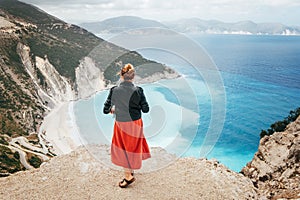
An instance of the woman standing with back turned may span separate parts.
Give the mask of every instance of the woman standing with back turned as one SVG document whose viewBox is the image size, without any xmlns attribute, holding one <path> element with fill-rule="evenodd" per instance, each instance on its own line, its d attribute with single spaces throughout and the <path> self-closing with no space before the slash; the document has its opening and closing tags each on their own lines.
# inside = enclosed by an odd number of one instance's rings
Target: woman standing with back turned
<svg viewBox="0 0 300 200">
<path fill-rule="evenodd" d="M 110 113 L 115 114 L 114 134 L 113 135 L 111 149 L 111 162 L 124 168 L 125 177 L 119 184 L 120 188 L 125 188 L 133 182 L 135 181 L 133 170 L 140 169 L 142 165 L 142 160 L 144 160 L 151 157 L 148 145 L 143 133 L 143 122 L 141 118 L 141 111 L 145 113 L 149 112 L 149 106 L 147 102 L 142 88 L 134 85 L 133 81 L 135 74 L 134 68 L 131 64 L 127 64 L 121 69 L 120 74 L 121 82 L 119 86 L 112 87 L 103 108 L 104 115 Z"/>
</svg>

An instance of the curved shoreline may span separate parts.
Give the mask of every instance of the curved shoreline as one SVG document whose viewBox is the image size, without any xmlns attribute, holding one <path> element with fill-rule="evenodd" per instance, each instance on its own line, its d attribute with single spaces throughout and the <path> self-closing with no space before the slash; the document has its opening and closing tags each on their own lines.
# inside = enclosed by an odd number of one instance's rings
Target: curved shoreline
<svg viewBox="0 0 300 200">
<path fill-rule="evenodd" d="M 45 118 L 40 128 L 39 133 L 40 134 L 44 133 L 45 137 L 45 140 L 49 142 L 48 146 L 50 151 L 56 154 L 56 155 L 60 155 L 69 153 L 74 150 L 79 146 L 82 145 L 80 136 L 76 130 L 76 125 L 71 121 L 75 119 L 73 115 L 70 111 L 70 107 L 73 107 L 73 101 L 69 101 L 71 102 L 66 102 L 61 104 L 52 110 L 50 112 Z"/>
</svg>

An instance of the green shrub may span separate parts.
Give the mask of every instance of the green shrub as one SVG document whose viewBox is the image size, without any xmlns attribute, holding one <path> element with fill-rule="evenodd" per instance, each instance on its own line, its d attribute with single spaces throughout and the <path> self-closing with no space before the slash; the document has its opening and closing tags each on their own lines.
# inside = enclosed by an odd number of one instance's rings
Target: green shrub
<svg viewBox="0 0 300 200">
<path fill-rule="evenodd" d="M 0 135 L 0 144 L 8 145 L 9 144 L 5 139 L 4 137 Z"/>
<path fill-rule="evenodd" d="M 31 166 L 32 166 L 35 168 L 41 167 L 39 166 L 42 164 L 42 160 L 38 157 L 34 155 L 33 154 L 29 160 L 28 160 Z"/>
<path fill-rule="evenodd" d="M 20 155 L 18 151 L 15 151 L 14 154 L 14 158 L 19 159 L 20 159 Z"/>
<path fill-rule="evenodd" d="M 285 120 L 279 121 L 278 121 L 272 124 L 269 129 L 265 130 L 262 130 L 260 133 L 260 138 L 262 138 L 266 135 L 271 135 L 275 132 L 281 132 L 285 130 L 287 125 L 292 122 L 295 121 L 300 114 L 300 107 L 296 109 L 291 111 L 290 112 L 289 116 L 284 119 Z"/>
<path fill-rule="evenodd" d="M 0 173 L 14 173 L 23 169 L 23 167 L 20 162 L 19 159 L 16 159 L 14 153 L 8 148 L 4 146 L 0 146 Z"/>
</svg>

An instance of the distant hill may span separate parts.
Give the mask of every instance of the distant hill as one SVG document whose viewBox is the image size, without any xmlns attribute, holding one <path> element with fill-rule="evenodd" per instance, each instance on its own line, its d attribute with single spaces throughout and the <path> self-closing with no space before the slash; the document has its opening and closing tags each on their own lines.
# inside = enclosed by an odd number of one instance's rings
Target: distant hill
<svg viewBox="0 0 300 200">
<path fill-rule="evenodd" d="M 215 20 L 202 20 L 198 18 L 180 19 L 180 20 L 165 22 L 160 22 L 152 20 L 144 19 L 138 17 L 126 16 L 118 17 L 107 19 L 103 21 L 90 23 L 84 23 L 79 25 L 96 34 L 100 34 L 111 33 L 111 34 L 118 33 L 128 30 L 132 29 L 141 28 L 154 27 L 169 28 L 179 32 L 186 33 L 196 33 L 219 34 L 243 34 L 266 35 L 300 35 L 300 27 L 296 27 L 288 26 L 278 23 L 255 23 L 251 21 L 242 21 L 234 23 L 226 23 L 221 21 Z"/>
<path fill-rule="evenodd" d="M 294 27 L 288 26 L 278 23 L 255 23 L 251 21 L 242 21 L 234 23 L 226 23 L 221 21 L 213 20 L 203 20 L 196 18 L 191 18 L 189 19 L 184 19 L 176 21 L 168 22 L 165 23 L 168 27 L 177 31 L 187 33 L 198 33 L 221 34 L 250 34 L 261 35 L 259 34 L 266 35 L 300 35 L 300 27 Z"/>
<path fill-rule="evenodd" d="M 144 27 L 150 28 L 155 27 L 166 28 L 166 26 L 161 23 L 154 20 L 143 19 L 143 18 L 132 16 L 120 16 L 122 17 L 117 17 L 104 20 L 100 22 L 82 23 L 80 26 L 94 33 L 118 33 L 131 29 L 146 28 Z"/>
</svg>

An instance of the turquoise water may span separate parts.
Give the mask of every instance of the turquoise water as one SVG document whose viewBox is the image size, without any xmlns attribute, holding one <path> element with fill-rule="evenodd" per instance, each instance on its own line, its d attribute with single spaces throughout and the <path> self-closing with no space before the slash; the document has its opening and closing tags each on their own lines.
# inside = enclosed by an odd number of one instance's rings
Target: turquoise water
<svg viewBox="0 0 300 200">
<path fill-rule="evenodd" d="M 257 150 L 259 142 L 259 134 L 262 129 L 267 129 L 270 124 L 287 116 L 289 111 L 300 106 L 300 37 L 270 36 L 246 36 L 224 35 L 192 35 L 188 36 L 203 47 L 211 57 L 218 68 L 224 83 L 226 95 L 226 113 L 224 127 L 213 149 L 206 157 L 216 159 L 233 170 L 238 171 L 250 161 Z M 201 147 L 211 119 L 211 97 L 202 78 L 195 73 L 196 66 L 192 67 L 185 61 L 160 50 L 142 49 L 138 52 L 147 58 L 170 65 L 182 74 L 184 79 L 197 99 L 193 99 L 186 89 L 182 88 L 183 83 L 177 80 L 169 80 L 143 86 L 146 95 L 153 112 L 144 116 L 145 132 L 151 146 L 161 146 L 181 156 L 190 156 L 199 157 Z M 88 143 L 104 143 L 109 144 L 112 135 L 113 117 L 102 115 L 102 106 L 107 94 L 107 90 L 95 95 L 91 99 L 77 102 L 75 106 L 76 121 L 82 135 Z"/>
</svg>

